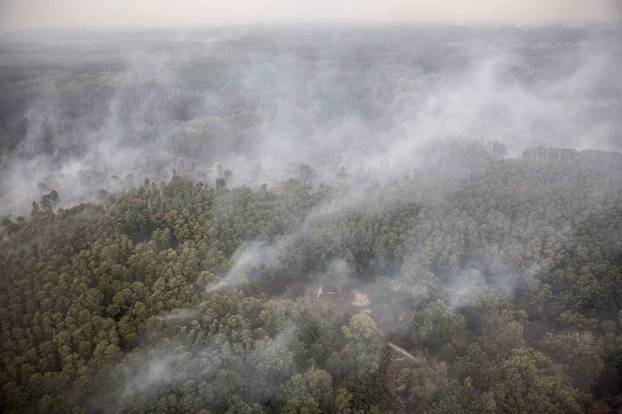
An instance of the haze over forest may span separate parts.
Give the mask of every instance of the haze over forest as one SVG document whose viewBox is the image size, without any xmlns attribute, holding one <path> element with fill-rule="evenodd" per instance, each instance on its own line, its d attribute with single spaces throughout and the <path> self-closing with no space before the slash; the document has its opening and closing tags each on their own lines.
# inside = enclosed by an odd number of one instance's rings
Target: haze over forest
<svg viewBox="0 0 622 414">
<path fill-rule="evenodd" d="M 622 3 L 616 0 L 487 1 L 302 2 L 298 1 L 158 2 L 7 1 L 0 3 L 0 411 L 6 412 L 321 413 L 617 413 L 622 409 L 622 27 Z"/>
</svg>

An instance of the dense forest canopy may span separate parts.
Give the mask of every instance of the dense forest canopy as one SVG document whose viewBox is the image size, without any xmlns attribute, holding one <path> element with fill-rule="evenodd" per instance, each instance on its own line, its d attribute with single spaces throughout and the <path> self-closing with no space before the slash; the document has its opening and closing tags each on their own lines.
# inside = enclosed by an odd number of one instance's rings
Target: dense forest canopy
<svg viewBox="0 0 622 414">
<path fill-rule="evenodd" d="M 614 70 L 622 61 L 618 26 L 532 28 L 410 27 L 378 28 L 230 28 L 176 32 L 90 33 L 50 33 L 46 41 L 23 34 L 2 34 L 0 45 L 0 408 L 3 412 L 322 413 L 608 413 L 622 410 L 622 105 L 622 85 Z"/>
</svg>

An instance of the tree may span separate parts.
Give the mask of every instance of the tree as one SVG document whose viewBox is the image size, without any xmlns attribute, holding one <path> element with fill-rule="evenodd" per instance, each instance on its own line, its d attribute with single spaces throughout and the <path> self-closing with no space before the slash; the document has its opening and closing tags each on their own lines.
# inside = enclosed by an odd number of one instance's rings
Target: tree
<svg viewBox="0 0 622 414">
<path fill-rule="evenodd" d="M 282 404 L 281 412 L 290 414 L 305 413 L 311 414 L 316 413 L 330 412 L 332 405 L 332 379 L 330 374 L 324 370 L 312 367 L 304 373 L 293 376 L 289 381 L 285 383 L 280 392 L 281 396 Z"/>
<path fill-rule="evenodd" d="M 59 195 L 56 190 L 52 190 L 50 193 L 46 194 L 41 198 L 40 203 L 41 207 L 44 212 L 51 212 L 56 205 L 58 204 L 59 200 Z"/>
<path fill-rule="evenodd" d="M 358 313 L 353 315 L 348 324 L 342 327 L 342 331 L 346 337 L 353 340 L 362 342 L 371 339 L 376 333 L 376 326 L 374 320 L 366 313 Z"/>
<path fill-rule="evenodd" d="M 493 374 L 494 384 L 491 391 L 498 411 L 505 413 L 576 413 L 580 412 L 580 408 L 577 391 L 570 386 L 564 379 L 555 373 L 551 361 L 541 353 L 528 348 L 515 349 L 510 356 L 496 367 Z"/>
</svg>

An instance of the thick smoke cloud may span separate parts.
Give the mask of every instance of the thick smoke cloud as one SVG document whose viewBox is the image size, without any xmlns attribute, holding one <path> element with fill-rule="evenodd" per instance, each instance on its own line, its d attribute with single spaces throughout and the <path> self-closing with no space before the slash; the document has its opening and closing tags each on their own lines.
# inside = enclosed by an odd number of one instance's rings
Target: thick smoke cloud
<svg viewBox="0 0 622 414">
<path fill-rule="evenodd" d="M 481 29 L 455 28 L 335 29 L 312 27 L 305 31 L 288 28 L 274 29 L 232 29 L 136 33 L 132 43 L 122 40 L 129 34 L 108 34 L 50 37 L 46 47 L 38 37 L 7 35 L 2 51 L 6 62 L 37 72 L 23 77 L 21 90 L 11 91 L 4 107 L 2 170 L 0 186 L 1 214 L 27 214 L 31 203 L 52 189 L 59 191 L 62 205 L 98 199 L 101 189 L 112 192 L 177 173 L 210 183 L 229 169 L 228 185 L 274 183 L 298 173 L 299 164 L 311 164 L 319 181 L 332 181 L 337 174 L 347 174 L 352 182 L 386 181 L 412 172 L 430 156 L 421 149 L 444 138 L 504 142 L 511 156 L 518 156 L 524 148 L 541 144 L 582 149 L 620 150 L 620 118 L 622 87 L 615 72 L 622 60 L 616 28 Z M 64 54 L 63 68 L 55 67 L 58 57 L 45 51 L 53 46 Z"/>
</svg>

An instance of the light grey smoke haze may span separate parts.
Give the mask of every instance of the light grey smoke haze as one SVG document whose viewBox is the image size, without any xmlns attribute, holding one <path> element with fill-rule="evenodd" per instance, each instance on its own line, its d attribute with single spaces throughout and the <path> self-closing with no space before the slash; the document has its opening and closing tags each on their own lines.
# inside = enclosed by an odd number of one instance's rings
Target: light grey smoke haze
<svg viewBox="0 0 622 414">
<path fill-rule="evenodd" d="M 541 24 L 560 22 L 617 21 L 621 17 L 622 3 L 618 0 L 468 0 L 342 0 L 338 1 L 272 0 L 96 0 L 87 2 L 76 0 L 4 0 L 0 7 L 0 27 L 5 30 L 39 29 L 46 28 L 75 28 L 117 26 L 149 27 L 212 24 L 210 25 L 261 23 L 327 23 L 343 22 L 372 23 L 486 23 Z"/>
<path fill-rule="evenodd" d="M 152 181 L 170 178 L 171 171 L 213 184 L 221 166 L 232 171 L 228 186 L 272 184 L 297 174 L 297 167 L 304 162 L 315 170 L 318 180 L 331 182 L 342 167 L 352 183 L 384 182 L 413 172 L 430 158 L 421 149 L 444 138 L 503 142 L 514 157 L 526 148 L 540 144 L 581 149 L 622 150 L 621 134 L 622 86 L 617 71 L 622 62 L 618 28 L 582 28 L 500 29 L 438 26 L 394 28 L 296 28 L 263 29 L 239 27 L 214 30 L 183 30 L 59 35 L 43 38 L 39 35 L 7 35 L 1 51 L 5 65 L 31 70 L 42 68 L 40 76 L 27 77 L 5 96 L 18 96 L 18 102 L 7 100 L 3 112 L 8 136 L 0 144 L 9 146 L 15 135 L 23 137 L 13 149 L 0 151 L 0 215 L 29 213 L 31 203 L 53 188 L 60 193 L 62 206 L 98 199 L 99 189 L 114 192 L 141 184 L 148 177 Z M 63 53 L 60 69 L 58 52 L 50 53 L 50 46 Z M 14 47 L 22 41 L 33 49 Z"/>
<path fill-rule="evenodd" d="M 211 391 L 202 396 L 205 400 L 215 404 L 222 403 L 229 393 L 242 385 L 251 390 L 251 395 L 259 400 L 273 396 L 278 390 L 278 376 L 292 373 L 296 370 L 290 347 L 294 338 L 293 327 L 284 327 L 275 336 L 257 340 L 252 348 L 246 349 L 240 344 L 231 342 L 219 335 L 215 337 L 208 343 L 198 347 L 179 343 L 171 343 L 132 354 L 132 358 L 116 365 L 113 369 L 114 377 L 118 380 L 117 387 L 108 399 L 92 401 L 93 406 L 108 412 L 122 412 L 129 404 L 138 399 L 153 396 L 168 390 L 173 390 L 188 381 L 202 380 L 211 383 L 213 387 L 205 387 Z M 252 384 L 246 383 L 246 376 L 241 373 L 254 377 L 257 381 Z M 239 380 L 232 381 L 231 370 L 239 373 Z"/>
<path fill-rule="evenodd" d="M 513 255 L 520 257 L 524 247 L 485 245 L 461 266 L 451 252 L 467 251 L 463 237 L 477 227 L 457 202 L 444 210 L 432 202 L 459 188 L 474 172 L 446 154 L 450 149 L 473 144 L 485 148 L 491 141 L 503 143 L 508 152 L 493 159 L 519 157 L 527 147 L 544 146 L 622 151 L 622 109 L 620 0 L 411 0 L 313 1 L 253 0 L 208 1 L 194 0 L 81 1 L 0 0 L 0 153 L 0 218 L 29 214 L 32 203 L 53 189 L 59 191 L 62 207 L 106 199 L 106 195 L 152 182 L 169 180 L 174 173 L 210 185 L 227 176 L 226 187 L 267 185 L 278 190 L 287 178 L 298 177 L 314 189 L 327 182 L 332 192 L 274 239 L 243 240 L 219 279 L 205 287 L 204 297 L 227 294 L 247 281 L 261 283 L 290 268 L 292 280 L 335 287 L 369 293 L 371 316 L 397 319 L 405 310 L 399 299 L 409 294 L 409 304 L 428 300 L 435 285 L 452 311 L 476 301 L 483 292 L 511 298 L 517 286 L 553 266 L 543 261 L 535 269 L 518 273 Z M 115 392 L 118 401 L 101 405 L 119 410 L 136 397 L 149 396 L 205 376 L 217 386 L 205 401 L 215 402 L 229 391 L 220 374 L 233 366 L 256 384 L 259 398 L 275 394 L 277 369 L 293 372 L 291 328 L 284 327 L 249 350 L 218 337 L 205 346 L 171 343 L 134 356 L 118 365 L 120 389 Z M 400 201 L 426 204 L 406 240 L 385 266 L 356 269 L 355 259 L 339 249 L 350 240 L 339 226 L 352 213 L 387 214 Z M 201 304 L 173 310 L 151 319 L 150 323 L 189 325 L 202 319 Z M 326 266 L 295 273 L 313 247 L 330 245 Z M 508 234 L 510 220 L 501 211 L 481 219 L 497 234 Z M 112 28 L 125 30 L 8 33 L 12 30 L 55 28 Z M 570 233 L 550 235 L 561 243 L 573 240 Z M 594 194 L 588 206 L 597 212 L 600 199 Z M 162 30 L 126 30 L 130 27 L 168 27 Z M 442 264 L 430 264 L 430 256 L 446 259 Z M 216 212 L 227 196 L 216 196 Z M 365 281 L 361 270 L 372 274 L 374 282 Z M 540 27 L 515 27 L 510 24 L 547 25 Z M 269 26 L 219 26 L 258 23 Z"/>
</svg>

